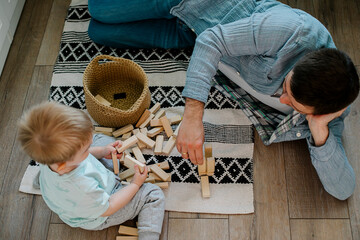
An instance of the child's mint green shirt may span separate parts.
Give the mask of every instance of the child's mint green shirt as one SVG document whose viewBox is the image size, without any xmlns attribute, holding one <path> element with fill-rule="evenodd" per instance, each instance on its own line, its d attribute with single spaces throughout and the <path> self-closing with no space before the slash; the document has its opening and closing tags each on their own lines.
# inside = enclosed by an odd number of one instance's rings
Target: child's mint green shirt
<svg viewBox="0 0 360 240">
<path fill-rule="evenodd" d="M 101 164 L 93 155 L 89 154 L 89 156 L 74 170 L 66 174 L 60 175 L 52 170 L 46 165 L 40 164 L 40 187 L 42 194 L 44 200 L 50 209 L 57 214 L 64 222 L 72 227 L 79 227 L 87 229 L 92 229 L 102 224 L 108 218 L 104 217 L 99 217 L 109 208 L 109 197 L 115 185 L 115 175 Z"/>
</svg>

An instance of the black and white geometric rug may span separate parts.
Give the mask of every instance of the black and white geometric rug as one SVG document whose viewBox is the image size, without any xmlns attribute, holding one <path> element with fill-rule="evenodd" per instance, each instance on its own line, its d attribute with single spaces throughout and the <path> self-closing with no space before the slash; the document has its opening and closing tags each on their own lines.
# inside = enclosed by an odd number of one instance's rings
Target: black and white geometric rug
<svg viewBox="0 0 360 240">
<path fill-rule="evenodd" d="M 188 212 L 197 212 L 231 214 L 253 213 L 253 129 L 249 120 L 240 109 L 238 103 L 228 98 L 212 87 L 205 107 L 204 118 L 205 142 L 211 143 L 213 148 L 213 155 L 216 161 L 215 174 L 209 178 L 211 195 L 210 199 L 202 199 L 201 194 L 200 179 L 197 173 L 197 167 L 188 160 L 182 159 L 175 147 L 169 156 L 161 155 L 156 155 L 150 150 L 144 150 L 143 152 L 148 164 L 165 161 L 169 161 L 172 177 L 169 189 L 164 190 L 166 197 L 166 210 Z M 148 77 L 152 101 L 151 105 L 157 102 L 161 103 L 161 107 L 166 110 L 167 116 L 182 115 L 185 102 L 181 95 L 185 82 L 185 76 L 192 49 L 116 49 L 96 44 L 88 37 L 87 32 L 90 17 L 87 7 L 87 0 L 73 0 L 70 6 L 65 24 L 58 58 L 54 70 L 49 99 L 86 111 L 82 80 L 83 73 L 86 67 L 95 56 L 103 54 L 130 59 L 139 64 L 145 71 Z M 32 188 L 32 180 L 39 168 L 35 162 L 31 162 L 26 172 L 19 191 L 36 194 L 41 194 L 38 190 Z"/>
</svg>

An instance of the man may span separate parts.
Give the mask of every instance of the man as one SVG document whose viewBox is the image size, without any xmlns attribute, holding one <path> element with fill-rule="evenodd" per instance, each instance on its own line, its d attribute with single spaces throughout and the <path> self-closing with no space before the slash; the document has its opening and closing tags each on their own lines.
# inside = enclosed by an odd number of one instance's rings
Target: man
<svg viewBox="0 0 360 240">
<path fill-rule="evenodd" d="M 305 12 L 295 9 L 273 0 L 258 1 L 254 0 L 185 0 L 179 3 L 179 0 L 169 0 L 160 2 L 165 5 L 164 9 L 170 9 L 171 16 L 166 15 L 166 19 L 155 19 L 157 26 L 166 26 L 166 28 L 158 28 L 151 32 L 142 31 L 141 19 L 135 18 L 134 23 L 102 26 L 102 23 L 94 22 L 93 27 L 89 26 L 89 35 L 97 42 L 108 45 L 119 46 L 129 45 L 135 47 L 141 45 L 138 35 L 127 34 L 126 37 L 105 35 L 128 31 L 128 26 L 136 27 L 134 32 L 146 32 L 146 36 L 140 36 L 147 43 L 151 40 L 151 47 L 182 47 L 193 43 L 190 29 L 197 34 L 195 46 L 187 72 L 186 83 L 183 94 L 186 99 L 184 116 L 177 140 L 177 148 L 184 158 L 189 158 L 195 165 L 203 162 L 202 146 L 204 141 L 204 131 L 202 121 L 204 107 L 211 85 L 211 81 L 218 68 L 234 82 L 265 104 L 289 115 L 283 119 L 277 128 L 265 142 L 266 144 L 297 139 L 306 138 L 312 162 L 326 191 L 338 199 L 347 199 L 352 193 L 355 186 L 355 175 L 346 157 L 341 141 L 343 126 L 343 120 L 349 112 L 347 108 L 357 97 L 359 90 L 359 79 L 353 64 L 347 55 L 337 50 L 329 33 L 320 22 Z M 175 15 L 186 28 L 178 28 L 179 21 L 168 22 Z M 150 10 L 156 8 L 159 13 L 157 1 L 150 1 L 155 6 L 148 6 Z M 279 99 L 273 98 L 277 95 L 281 95 Z M 132 20 L 135 14 L 129 14 Z M 115 27 L 117 31 L 109 31 Z M 176 30 L 166 32 L 170 28 Z M 109 42 L 108 38 L 117 43 Z M 154 18 L 160 18 L 158 13 Z"/>
</svg>

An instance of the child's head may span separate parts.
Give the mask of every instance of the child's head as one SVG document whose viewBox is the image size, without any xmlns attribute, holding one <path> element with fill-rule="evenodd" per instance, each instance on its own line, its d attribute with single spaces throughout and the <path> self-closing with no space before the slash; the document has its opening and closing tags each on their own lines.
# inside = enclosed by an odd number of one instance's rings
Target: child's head
<svg viewBox="0 0 360 240">
<path fill-rule="evenodd" d="M 92 123 L 90 119 L 83 111 L 53 102 L 46 102 L 32 108 L 26 113 L 22 117 L 19 124 L 19 134 L 18 138 L 21 143 L 24 150 L 36 161 L 43 164 L 51 164 L 64 162 L 72 159 L 72 158 L 84 145 L 88 143 L 92 135 Z"/>
</svg>

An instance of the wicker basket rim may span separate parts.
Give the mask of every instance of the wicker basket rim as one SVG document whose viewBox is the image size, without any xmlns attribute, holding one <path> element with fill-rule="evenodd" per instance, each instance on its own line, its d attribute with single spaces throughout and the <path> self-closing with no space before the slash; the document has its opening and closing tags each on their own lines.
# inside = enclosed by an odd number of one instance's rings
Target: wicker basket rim
<svg viewBox="0 0 360 240">
<path fill-rule="evenodd" d="M 100 104 L 104 107 L 109 110 L 114 111 L 120 114 L 135 112 L 137 111 L 136 107 L 146 97 L 146 92 L 148 88 L 148 79 L 146 74 L 142 68 L 138 64 L 131 60 L 119 57 L 115 57 L 108 55 L 100 55 L 96 57 L 88 64 L 88 65 L 85 70 L 83 76 L 83 86 L 84 90 L 92 100 Z M 95 64 L 99 64 L 99 60 L 106 60 L 104 59 L 112 60 L 112 62 L 106 62 L 101 64 L 112 64 L 116 65 L 120 62 L 124 62 L 128 65 L 132 65 L 136 67 L 144 77 L 144 87 L 140 96 L 137 100 L 132 106 L 132 107 L 126 110 L 121 110 L 121 109 L 110 106 L 104 105 L 96 99 L 94 95 L 91 93 L 89 89 L 88 89 L 86 76 L 90 73 L 91 69 Z"/>
</svg>

